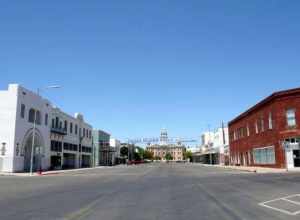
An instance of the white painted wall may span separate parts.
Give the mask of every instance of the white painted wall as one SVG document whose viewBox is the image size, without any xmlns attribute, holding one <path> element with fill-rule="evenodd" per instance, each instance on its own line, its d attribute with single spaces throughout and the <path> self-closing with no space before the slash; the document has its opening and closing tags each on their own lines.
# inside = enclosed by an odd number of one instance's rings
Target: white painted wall
<svg viewBox="0 0 300 220">
<path fill-rule="evenodd" d="M 46 150 L 49 149 L 49 128 L 44 123 L 44 116 L 46 113 L 49 114 L 50 110 L 49 102 L 36 94 L 26 89 L 19 85 L 15 84 L 9 84 L 8 90 L 0 91 L 0 143 L 6 142 L 8 144 L 6 146 L 7 150 L 5 156 L 0 156 L 2 159 L 2 167 L 1 171 L 6 172 L 11 172 L 22 171 L 24 168 L 24 159 L 21 155 L 22 149 L 24 149 L 25 140 L 26 136 L 33 128 L 33 123 L 28 122 L 28 114 L 30 108 L 38 109 L 41 113 L 41 120 L 42 124 L 36 127 L 40 134 L 44 140 L 45 148 L 45 158 L 43 161 L 43 168 L 47 167 L 49 163 L 47 156 L 50 152 Z M 21 110 L 21 104 L 23 104 L 26 106 L 24 119 L 20 116 Z M 16 154 L 17 145 L 19 145 L 19 155 Z"/>
<path fill-rule="evenodd" d="M 53 115 L 57 113 L 63 118 L 68 118 L 68 126 L 71 121 L 74 123 L 73 130 L 73 134 L 68 133 L 64 138 L 69 143 L 79 144 L 79 138 L 75 134 L 75 124 L 77 123 L 79 127 L 78 130 L 84 128 L 92 131 L 92 126 L 85 122 L 82 115 L 78 114 L 73 117 L 53 107 L 49 101 L 17 84 L 10 84 L 7 90 L 0 91 L 0 172 L 15 172 L 24 170 L 24 156 L 22 156 L 22 152 L 24 152 L 25 143 L 28 136 L 33 130 L 33 124 L 28 121 L 30 108 L 39 110 L 41 114 L 41 125 L 36 125 L 36 130 L 43 139 L 44 149 L 41 153 L 45 156 L 42 159 L 42 168 L 47 170 L 50 166 L 51 147 L 50 133 L 51 123 Z M 92 138 L 85 137 L 82 141 L 82 146 L 92 147 Z M 26 107 L 25 112 L 25 117 L 21 118 L 21 106 L 23 103 Z M 1 155 L 1 149 L 4 145 L 1 143 L 5 143 L 5 155 Z M 45 124 L 45 115 L 48 114 L 48 125 Z M 17 146 L 19 146 L 19 154 L 17 154 Z M 85 154 L 90 155 L 93 153 L 82 153 Z"/>
<path fill-rule="evenodd" d="M 121 143 L 120 141 L 114 138 L 110 138 L 110 146 L 114 148 L 115 148 L 116 153 L 115 154 L 114 156 L 116 157 L 120 157 L 120 153 Z"/>
</svg>

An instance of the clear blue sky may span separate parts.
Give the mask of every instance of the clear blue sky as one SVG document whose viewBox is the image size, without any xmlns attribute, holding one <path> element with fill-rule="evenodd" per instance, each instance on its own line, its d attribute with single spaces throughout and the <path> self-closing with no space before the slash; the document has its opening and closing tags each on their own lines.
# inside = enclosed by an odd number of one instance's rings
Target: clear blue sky
<svg viewBox="0 0 300 220">
<path fill-rule="evenodd" d="M 0 89 L 6 88 L 8 83 L 19 83 L 31 89 L 53 84 L 63 85 L 62 89 L 55 91 L 48 91 L 43 94 L 68 113 L 82 112 L 87 120 L 95 127 L 107 130 L 119 138 L 149 136 L 159 135 L 160 129 L 166 126 L 171 136 L 197 137 L 209 125 L 213 128 L 219 126 L 221 121 L 229 121 L 247 108 L 274 91 L 300 86 L 300 0 L 243 1 L 239 0 L 163 0 L 151 1 L 147 0 L 71 1 L 54 0 L 48 1 L 18 0 L 20 1 L 2 0 L 0 4 Z"/>
</svg>

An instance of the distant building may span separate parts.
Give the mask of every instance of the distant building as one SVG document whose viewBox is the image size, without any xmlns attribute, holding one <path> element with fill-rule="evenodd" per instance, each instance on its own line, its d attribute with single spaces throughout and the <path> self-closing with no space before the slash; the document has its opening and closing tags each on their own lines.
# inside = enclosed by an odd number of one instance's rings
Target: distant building
<svg viewBox="0 0 300 220">
<path fill-rule="evenodd" d="M 202 143 L 200 152 L 195 152 L 193 156 L 193 162 L 199 162 L 207 164 L 228 164 L 228 152 L 224 150 L 227 149 L 229 143 L 228 128 L 224 127 L 223 128 L 219 128 L 212 132 L 204 132 L 201 136 L 201 143 Z"/>
<path fill-rule="evenodd" d="M 160 157 L 163 161 L 168 153 L 172 155 L 173 161 L 180 161 L 184 160 L 184 154 L 186 150 L 185 146 L 180 144 L 168 144 L 168 134 L 165 128 L 161 132 L 160 139 L 160 143 L 158 144 L 147 146 L 146 149 L 147 150 L 153 153 L 154 157 Z"/>
<path fill-rule="evenodd" d="M 287 168 L 291 169 L 300 166 L 300 97 L 300 88 L 288 90 L 274 93 L 249 109 L 234 119 L 229 123 L 230 149 L 230 154 L 231 164 L 246 166 L 256 166 L 280 168 Z"/>
<path fill-rule="evenodd" d="M 118 163 L 120 163 L 121 155 L 121 151 L 120 153 L 121 147 L 121 142 L 118 140 L 114 138 L 110 138 L 110 147 L 114 149 L 114 163 L 120 164 Z"/>
<path fill-rule="evenodd" d="M 96 166 L 98 165 L 105 166 L 109 166 L 114 165 L 115 161 L 115 150 L 114 148 L 110 146 L 110 134 L 104 131 L 100 130 L 94 130 L 93 133 L 93 140 L 95 151 L 95 156 Z"/>
</svg>

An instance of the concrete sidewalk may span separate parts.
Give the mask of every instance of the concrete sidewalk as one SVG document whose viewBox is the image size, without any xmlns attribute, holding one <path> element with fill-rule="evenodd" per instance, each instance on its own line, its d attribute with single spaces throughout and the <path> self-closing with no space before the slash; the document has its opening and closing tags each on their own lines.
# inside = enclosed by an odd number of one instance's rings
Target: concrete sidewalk
<svg viewBox="0 0 300 220">
<path fill-rule="evenodd" d="M 215 165 L 202 164 L 200 165 L 205 166 L 216 167 L 226 169 L 238 170 L 247 172 L 262 173 L 279 173 L 296 172 L 300 172 L 300 168 L 295 168 L 287 170 L 288 169 L 276 168 L 271 168 L 259 167 L 255 167 L 237 166 L 233 166 Z"/>
<path fill-rule="evenodd" d="M 110 169 L 118 167 L 127 167 L 127 165 L 119 165 L 115 166 L 101 166 L 89 168 L 74 169 L 66 170 L 60 170 L 48 171 L 42 172 L 40 175 L 38 172 L 34 172 L 32 176 L 29 174 L 31 173 L 16 173 L 0 172 L 0 176 L 15 176 L 26 177 L 40 176 L 57 175 L 67 173 L 78 172 L 83 171 L 87 171 L 99 169 Z"/>
<path fill-rule="evenodd" d="M 212 167 L 216 167 L 226 169 L 236 170 L 248 172 L 259 173 L 279 173 L 296 172 L 300 172 L 300 169 L 296 169 L 288 170 L 287 172 L 287 169 L 271 168 L 258 167 L 254 167 L 236 166 L 232 166 L 216 165 L 200 164 L 203 166 Z"/>
</svg>

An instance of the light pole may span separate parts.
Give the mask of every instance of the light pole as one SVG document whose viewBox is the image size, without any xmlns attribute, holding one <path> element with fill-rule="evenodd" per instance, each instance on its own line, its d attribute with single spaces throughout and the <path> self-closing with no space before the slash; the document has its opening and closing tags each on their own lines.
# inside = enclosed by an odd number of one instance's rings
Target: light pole
<svg viewBox="0 0 300 220">
<path fill-rule="evenodd" d="M 36 124 L 37 114 L 37 110 L 34 110 L 34 121 L 33 126 L 32 143 L 31 150 L 30 167 L 30 174 L 32 177 L 33 173 L 33 164 L 34 150 L 35 140 Z M 61 86 L 55 85 L 51 86 L 48 86 L 42 89 L 53 89 L 61 88 Z M 41 159 L 40 150 L 39 150 L 40 166 L 39 164 L 41 170 Z M 37 90 L 37 94 L 39 97 L 41 89 L 39 88 Z"/>
</svg>

